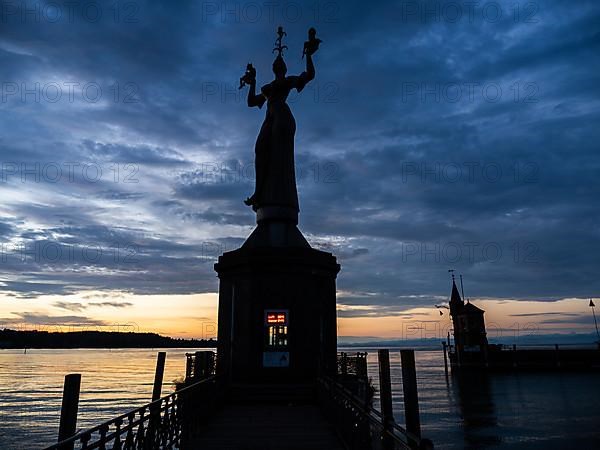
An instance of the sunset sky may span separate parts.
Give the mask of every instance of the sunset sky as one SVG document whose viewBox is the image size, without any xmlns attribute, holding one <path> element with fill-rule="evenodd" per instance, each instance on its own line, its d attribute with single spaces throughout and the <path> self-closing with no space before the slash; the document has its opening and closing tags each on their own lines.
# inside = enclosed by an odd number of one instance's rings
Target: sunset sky
<svg viewBox="0 0 600 450">
<path fill-rule="evenodd" d="M 253 191 L 254 142 L 265 112 L 247 108 L 237 82 L 249 60 L 257 67 L 259 86 L 271 81 L 272 46 L 278 24 L 288 31 L 286 60 L 291 75 L 302 71 L 301 49 L 308 27 L 315 26 L 324 44 L 315 56 L 316 78 L 302 93 L 288 99 L 297 121 L 296 154 L 301 229 L 313 247 L 334 253 L 343 268 L 338 277 L 338 332 L 346 341 L 444 336 L 449 319 L 433 306 L 447 303 L 451 285 L 448 268 L 464 275 L 466 296 L 486 311 L 489 335 L 505 338 L 524 333 L 596 333 L 588 299 L 600 297 L 599 133 L 600 7 L 597 1 L 512 2 L 384 1 L 374 2 L 228 2 L 176 1 L 91 2 L 95 7 L 32 0 L 2 3 L 0 17 L 0 327 L 67 331 L 85 329 L 152 331 L 179 337 L 214 337 L 218 282 L 213 266 L 220 253 L 238 248 L 254 227 L 255 215 L 241 202 Z"/>
</svg>

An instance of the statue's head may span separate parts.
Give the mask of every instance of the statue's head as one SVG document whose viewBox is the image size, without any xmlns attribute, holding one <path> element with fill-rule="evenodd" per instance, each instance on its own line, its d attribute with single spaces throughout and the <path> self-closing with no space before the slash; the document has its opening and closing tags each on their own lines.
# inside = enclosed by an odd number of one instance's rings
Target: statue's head
<svg viewBox="0 0 600 450">
<path fill-rule="evenodd" d="M 287 67 L 283 58 L 281 55 L 278 55 L 274 61 L 273 64 L 273 73 L 275 74 L 276 78 L 284 78 L 287 72 Z"/>
</svg>

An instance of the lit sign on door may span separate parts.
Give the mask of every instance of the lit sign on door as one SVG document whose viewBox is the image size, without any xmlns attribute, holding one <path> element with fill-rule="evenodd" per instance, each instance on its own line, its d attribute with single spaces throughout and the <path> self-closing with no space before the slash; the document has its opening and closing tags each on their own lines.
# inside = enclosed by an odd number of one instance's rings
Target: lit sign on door
<svg viewBox="0 0 600 450">
<path fill-rule="evenodd" d="M 287 325 L 287 312 L 283 311 L 266 311 L 265 326 L 276 325 Z"/>
<path fill-rule="evenodd" d="M 288 321 L 289 319 L 287 310 L 265 310 L 264 320 L 265 330 L 265 336 L 263 358 L 263 367 L 289 367 L 288 334 Z"/>
</svg>

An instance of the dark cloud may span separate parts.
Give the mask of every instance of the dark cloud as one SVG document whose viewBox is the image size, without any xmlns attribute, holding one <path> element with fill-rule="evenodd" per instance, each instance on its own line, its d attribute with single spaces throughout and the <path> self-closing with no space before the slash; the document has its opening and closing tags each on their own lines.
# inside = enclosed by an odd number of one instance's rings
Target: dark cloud
<svg viewBox="0 0 600 450">
<path fill-rule="evenodd" d="M 253 189 L 252 163 L 254 142 L 265 111 L 248 110 L 236 82 L 249 58 L 257 66 L 259 83 L 269 81 L 272 39 L 276 26 L 284 23 L 289 34 L 289 73 L 303 70 L 299 51 L 308 27 L 315 24 L 325 43 L 316 56 L 317 78 L 302 94 L 289 98 L 298 123 L 297 159 L 302 229 L 315 247 L 335 253 L 343 265 L 338 281 L 341 305 L 365 308 L 344 310 L 341 315 L 398 315 L 411 306 L 428 307 L 447 299 L 449 267 L 464 273 L 466 296 L 554 301 L 561 298 L 599 296 L 600 240 L 598 127 L 600 108 L 597 74 L 600 69 L 599 4 L 585 0 L 572 3 L 551 0 L 530 15 L 522 2 L 519 17 L 505 4 L 499 21 L 485 20 L 481 4 L 457 21 L 405 13 L 406 2 L 339 3 L 315 16 L 314 2 L 300 2 L 301 18 L 287 21 L 280 6 L 249 21 L 248 10 L 226 11 L 227 2 L 192 2 L 135 2 L 117 18 L 106 3 L 102 19 L 92 23 L 77 9 L 71 22 L 66 15 L 56 23 L 11 15 L 0 27 L 0 118 L 0 154 L 3 196 L 0 239 L 3 244 L 3 289 L 21 298 L 103 291 L 162 293 L 214 292 L 218 285 L 211 265 L 221 251 L 235 249 L 251 231 L 255 217 L 241 202 Z M 95 103 L 82 94 L 82 85 L 100 86 L 102 96 Z M 50 82 L 60 84 L 63 96 L 56 103 L 48 100 Z M 40 246 L 67 252 L 54 259 L 40 251 Z M 65 83 L 78 83 L 72 102 Z"/>
<path fill-rule="evenodd" d="M 571 317 L 561 318 L 545 319 L 539 322 L 542 324 L 554 324 L 558 325 L 562 324 L 583 325 L 592 325 L 594 321 L 592 317 L 588 316 L 581 315 L 578 317 Z"/>
<path fill-rule="evenodd" d="M 171 165 L 184 165 L 189 164 L 180 153 L 170 149 L 164 148 L 158 148 L 147 146 L 134 146 L 107 144 L 88 141 L 84 141 L 83 146 L 88 149 L 93 157 L 113 163 L 156 165 L 168 167 Z"/>
<path fill-rule="evenodd" d="M 53 304 L 56 308 L 63 309 L 76 312 L 79 312 L 87 308 L 87 306 L 81 303 L 73 302 L 69 302 L 57 301 L 59 302 L 54 302 Z"/>
<path fill-rule="evenodd" d="M 129 302 L 103 301 L 105 302 L 90 302 L 85 304 L 78 302 L 70 302 L 59 301 L 52 303 L 56 308 L 68 310 L 76 312 L 82 311 L 90 307 L 101 307 L 122 308 L 126 308 L 134 305 Z"/>
<path fill-rule="evenodd" d="M 530 317 L 553 316 L 559 316 L 564 317 L 573 316 L 577 317 L 581 315 L 579 313 L 557 312 L 537 312 L 535 313 L 528 313 L 510 314 L 511 317 Z"/>
<path fill-rule="evenodd" d="M 9 324 L 23 324 L 32 325 L 55 326 L 66 326 L 70 327 L 87 326 L 104 326 L 108 324 L 104 321 L 82 316 L 67 315 L 61 316 L 53 316 L 42 314 L 26 312 L 25 313 L 13 312 L 12 314 L 17 318 L 0 318 L 0 323 Z"/>
<path fill-rule="evenodd" d="M 92 302 L 89 304 L 90 306 L 101 307 L 123 308 L 125 308 L 129 307 L 134 305 L 133 304 L 129 302 Z"/>
</svg>

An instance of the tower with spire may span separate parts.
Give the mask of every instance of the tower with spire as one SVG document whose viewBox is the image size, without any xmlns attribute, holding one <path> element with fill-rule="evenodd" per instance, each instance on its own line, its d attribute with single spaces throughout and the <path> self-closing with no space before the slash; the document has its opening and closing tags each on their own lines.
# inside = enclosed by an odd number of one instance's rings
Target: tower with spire
<svg viewBox="0 0 600 450">
<path fill-rule="evenodd" d="M 458 290 L 454 274 L 452 274 L 452 290 L 449 304 L 450 308 L 450 313 L 452 318 L 454 331 L 454 339 L 457 351 L 462 352 L 466 350 L 485 350 L 488 344 L 484 316 L 485 311 L 479 308 L 468 301 L 465 303 Z"/>
</svg>

